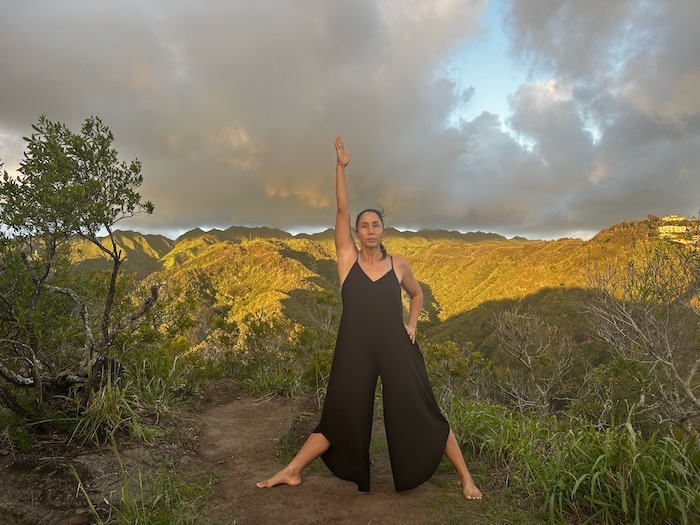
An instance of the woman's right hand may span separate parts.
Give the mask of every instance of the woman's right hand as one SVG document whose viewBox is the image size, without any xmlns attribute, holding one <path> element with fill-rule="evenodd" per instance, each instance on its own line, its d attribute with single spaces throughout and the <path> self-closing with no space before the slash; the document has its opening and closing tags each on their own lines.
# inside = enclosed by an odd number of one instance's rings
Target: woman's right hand
<svg viewBox="0 0 700 525">
<path fill-rule="evenodd" d="M 335 141 L 335 147 L 337 155 L 337 165 L 342 167 L 346 167 L 349 163 L 351 154 L 345 150 L 344 144 L 342 139 L 340 136 L 336 136 Z"/>
</svg>

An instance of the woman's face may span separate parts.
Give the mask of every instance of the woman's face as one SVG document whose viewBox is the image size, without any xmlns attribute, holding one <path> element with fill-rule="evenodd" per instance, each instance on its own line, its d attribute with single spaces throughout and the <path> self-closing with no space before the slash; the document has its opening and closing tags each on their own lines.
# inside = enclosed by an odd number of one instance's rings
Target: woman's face
<svg viewBox="0 0 700 525">
<path fill-rule="evenodd" d="M 357 222 L 357 235 L 361 245 L 370 248 L 379 247 L 382 241 L 384 234 L 384 227 L 380 216 L 374 212 L 368 211 L 361 214 Z"/>
</svg>

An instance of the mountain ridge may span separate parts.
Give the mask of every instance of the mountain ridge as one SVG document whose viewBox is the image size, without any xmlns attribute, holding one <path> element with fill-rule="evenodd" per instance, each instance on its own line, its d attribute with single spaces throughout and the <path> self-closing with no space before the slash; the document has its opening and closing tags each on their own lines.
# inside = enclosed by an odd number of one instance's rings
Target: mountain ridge
<svg viewBox="0 0 700 525">
<path fill-rule="evenodd" d="M 161 236 L 144 236 L 136 232 L 118 232 L 114 235 L 126 253 L 124 269 L 138 274 L 147 280 L 167 282 L 175 301 L 182 301 L 195 317 L 205 319 L 215 314 L 227 322 L 238 323 L 248 315 L 280 315 L 299 325 L 328 324 L 328 319 L 337 318 L 340 294 L 332 228 L 314 235 L 294 235 L 271 228 L 232 227 L 225 230 L 190 230 L 173 241 Z M 409 263 L 423 290 L 424 306 L 420 321 L 423 333 L 433 332 L 441 338 L 464 338 L 466 334 L 487 333 L 483 327 L 497 306 L 531 299 L 532 308 L 546 310 L 565 322 L 574 316 L 566 307 L 563 297 L 585 286 L 586 270 L 592 262 L 617 265 L 626 263 L 635 240 L 652 239 L 659 236 L 650 221 L 630 221 L 607 228 L 589 240 L 566 238 L 552 241 L 508 239 L 498 235 L 475 232 L 471 235 L 445 231 L 403 232 L 387 228 L 385 243 L 390 253 L 401 254 Z M 99 268 L 99 259 L 90 260 L 88 251 L 83 251 L 83 268 Z M 195 338 L 191 343 L 196 346 L 205 342 Z"/>
<path fill-rule="evenodd" d="M 253 227 L 233 225 L 225 229 L 214 228 L 207 230 L 197 227 L 183 233 L 174 239 L 158 234 L 143 234 L 134 230 L 116 230 L 115 233 L 130 234 L 137 234 L 144 237 L 161 238 L 172 243 L 176 243 L 185 240 L 209 235 L 221 241 L 228 240 L 239 240 L 259 238 L 268 239 L 293 239 L 324 240 L 333 239 L 334 228 L 330 227 L 319 232 L 293 234 L 284 230 L 265 226 Z M 452 239 L 459 239 L 471 242 L 480 242 L 485 240 L 512 241 L 530 241 L 526 237 L 516 236 L 510 239 L 498 233 L 478 231 L 461 232 L 456 230 L 439 229 L 402 230 L 392 227 L 386 227 L 386 236 L 409 238 L 421 237 L 427 240 Z"/>
<path fill-rule="evenodd" d="M 334 229 L 330 228 L 313 234 L 301 233 L 294 235 L 278 228 L 237 226 L 227 228 L 204 230 L 198 227 L 183 233 L 174 239 L 158 234 L 143 234 L 132 229 L 115 230 L 114 235 L 117 242 L 125 254 L 124 270 L 145 276 L 157 271 L 170 268 L 198 255 L 205 246 L 221 242 L 239 243 L 256 239 L 277 240 L 307 240 L 321 242 L 328 242 L 334 240 Z M 510 242 L 507 238 L 499 234 L 478 231 L 464 233 L 452 230 L 430 229 L 415 231 L 402 231 L 391 227 L 386 229 L 386 239 L 391 240 L 421 240 L 428 241 L 453 240 L 474 243 L 489 241 Z M 74 259 L 83 269 L 106 269 L 108 262 L 102 252 L 88 241 L 77 241 L 74 246 L 78 252 Z M 526 239 L 515 237 L 513 242 L 521 242 Z M 103 242 L 108 238 L 103 237 L 99 239 Z"/>
</svg>

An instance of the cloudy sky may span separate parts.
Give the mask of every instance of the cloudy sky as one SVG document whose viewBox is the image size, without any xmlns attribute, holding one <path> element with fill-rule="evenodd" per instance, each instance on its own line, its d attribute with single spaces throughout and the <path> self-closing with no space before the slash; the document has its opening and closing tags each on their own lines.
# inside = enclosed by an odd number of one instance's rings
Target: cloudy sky
<svg viewBox="0 0 700 525">
<path fill-rule="evenodd" d="M 25 137 L 42 114 L 77 131 L 85 118 L 96 114 L 112 130 L 121 159 L 143 161 L 141 194 L 156 203 L 155 215 L 131 220 L 125 227 L 172 236 L 194 227 L 271 226 L 294 232 L 323 230 L 334 223 L 334 136 L 341 133 L 352 156 L 347 179 L 353 211 L 378 204 L 386 208 L 388 224 L 408 229 L 435 228 L 493 232 L 537 238 L 586 237 L 616 222 L 665 214 L 698 215 L 700 197 L 700 4 L 695 0 L 133 0 L 0 0 L 0 159 L 11 174 L 22 159 Z"/>
</svg>

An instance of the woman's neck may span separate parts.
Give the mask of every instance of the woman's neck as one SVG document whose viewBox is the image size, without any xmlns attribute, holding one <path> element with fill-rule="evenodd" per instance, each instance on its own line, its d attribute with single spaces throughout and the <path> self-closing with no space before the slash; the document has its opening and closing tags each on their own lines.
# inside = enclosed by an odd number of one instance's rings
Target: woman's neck
<svg viewBox="0 0 700 525">
<path fill-rule="evenodd" d="M 374 261 L 383 259 L 384 255 L 379 247 L 375 248 L 362 248 L 360 251 L 360 256 L 365 263 L 372 264 Z"/>
</svg>

